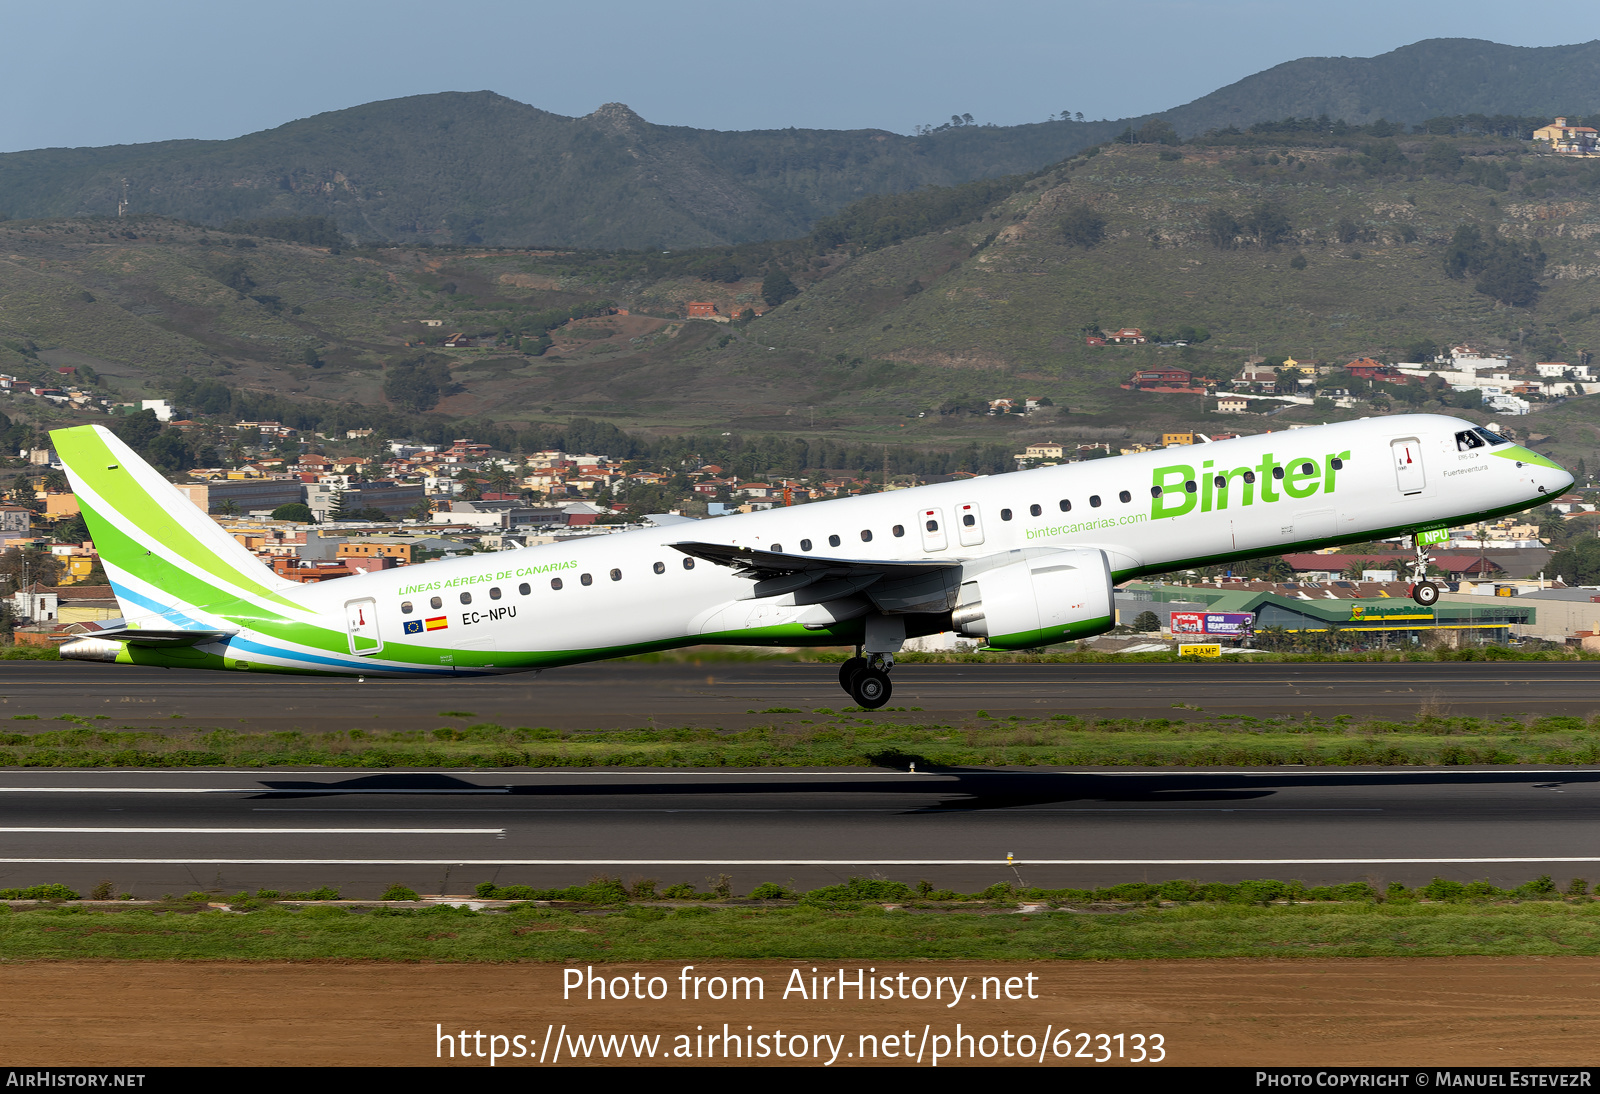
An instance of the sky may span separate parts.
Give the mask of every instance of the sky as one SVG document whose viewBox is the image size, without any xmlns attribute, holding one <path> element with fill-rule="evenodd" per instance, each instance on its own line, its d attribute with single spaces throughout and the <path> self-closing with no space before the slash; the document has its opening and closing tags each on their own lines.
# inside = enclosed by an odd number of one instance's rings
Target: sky
<svg viewBox="0 0 1600 1094">
<path fill-rule="evenodd" d="M 0 73 L 0 150 L 132 143 L 179 138 L 223 139 L 374 100 L 451 90 L 491 90 L 555 113 L 578 116 L 608 102 L 624 102 L 653 123 L 715 129 L 882 128 L 904 133 L 962 112 L 1001 125 L 1041 121 L 1062 110 L 1115 119 L 1171 108 L 1275 64 L 1305 56 L 1373 56 L 1428 37 L 1482 38 L 1513 45 L 1568 45 L 1596 37 L 1592 0 L 1551 0 L 1527 6 L 1480 0 L 1344 0 L 1333 7 L 1296 0 L 988 0 L 790 0 L 786 3 L 620 0 L 600 4 L 538 0 L 285 0 L 253 4 L 161 0 L 145 5 L 83 0 L 69 5 L 0 0 L 8 48 Z"/>
</svg>

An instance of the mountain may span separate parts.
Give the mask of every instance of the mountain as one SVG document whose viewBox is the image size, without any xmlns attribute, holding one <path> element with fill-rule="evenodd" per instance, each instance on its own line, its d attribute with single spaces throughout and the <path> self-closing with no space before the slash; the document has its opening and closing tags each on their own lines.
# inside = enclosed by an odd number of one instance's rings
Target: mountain
<svg viewBox="0 0 1600 1094">
<path fill-rule="evenodd" d="M 1518 47 L 1471 39 L 1432 39 L 1411 44 L 1372 58 L 1311 57 L 1280 64 L 1161 114 L 1184 136 L 1233 125 L 1242 128 L 1260 120 L 1323 116 L 1366 125 L 1381 118 L 1413 125 L 1432 117 L 1472 114 L 1528 116 L 1600 112 L 1600 41 L 1549 47 Z"/>
<path fill-rule="evenodd" d="M 133 210 L 219 226 L 237 218 L 330 216 L 351 236 L 374 241 L 602 248 L 680 248 L 803 235 L 813 221 L 866 195 L 1030 171 L 1113 134 L 1113 123 L 1046 123 L 1009 127 L 962 126 L 917 138 L 880 131 L 789 130 L 726 132 L 653 125 L 622 104 L 608 104 L 581 119 L 552 114 L 490 92 L 452 92 L 384 101 L 324 114 L 227 141 L 177 141 L 103 148 L 37 150 L 0 155 L 0 210 L 16 218 L 115 214 L 126 178 Z"/>
<path fill-rule="evenodd" d="M 345 249 L 213 231 L 151 216 L 0 223 L 0 369 L 33 381 L 61 382 L 59 368 L 89 369 L 118 398 L 170 396 L 195 413 L 281 419 L 321 430 L 369 425 L 415 433 L 398 415 L 428 412 L 438 431 L 467 436 L 485 422 L 542 426 L 576 416 L 653 434 L 745 432 L 927 447 L 1048 440 L 1148 440 L 1164 430 L 1251 431 L 1375 412 L 1302 407 L 1263 417 L 1219 418 L 1199 396 L 1123 389 L 1134 370 L 1173 365 L 1224 381 L 1252 354 L 1337 363 L 1368 355 L 1412 361 L 1417 343 L 1469 343 L 1531 361 L 1584 362 L 1599 343 L 1600 170 L 1593 160 L 1537 154 L 1525 141 L 1479 135 L 1379 139 L 1358 132 L 1215 137 L 1180 145 L 1108 144 L 1024 178 L 872 197 L 825 221 L 809 238 L 664 254 L 397 247 Z M 1555 438 L 1542 450 L 1594 466 L 1600 450 L 1592 398 L 1544 405 L 1524 423 Z M 1126 325 L 1191 346 L 1089 346 L 1084 332 Z M 994 398 L 1050 397 L 1052 414 L 994 417 L 972 412 Z M 5 400 L 5 414 L 45 424 L 66 413 L 21 394 Z M 689 301 L 714 304 L 722 317 L 761 309 L 753 322 L 684 321 Z M 798 292 L 772 307 L 763 286 L 780 269 Z M 1525 297 L 1513 289 L 1521 273 L 1537 282 Z M 460 332 L 468 347 L 442 344 Z"/>
<path fill-rule="evenodd" d="M 0 155 L 0 212 L 18 218 L 115 214 L 126 182 L 131 209 L 217 227 L 240 218 L 327 216 L 357 239 L 382 242 L 661 250 L 803 236 L 815 222 L 866 196 L 1032 172 L 1160 116 L 1185 135 L 1291 116 L 1414 123 L 1433 116 L 1479 113 L 1527 116 L 1600 111 L 1600 42 L 1532 49 L 1458 38 L 1422 41 L 1374 58 L 1308 58 L 1287 62 L 1163 113 L 1110 121 L 954 126 L 911 137 L 880 130 L 778 130 L 727 132 L 651 124 L 622 104 L 608 104 L 579 119 L 553 114 L 487 91 L 413 96 L 330 112 L 230 140 L 25 151 Z"/>
</svg>

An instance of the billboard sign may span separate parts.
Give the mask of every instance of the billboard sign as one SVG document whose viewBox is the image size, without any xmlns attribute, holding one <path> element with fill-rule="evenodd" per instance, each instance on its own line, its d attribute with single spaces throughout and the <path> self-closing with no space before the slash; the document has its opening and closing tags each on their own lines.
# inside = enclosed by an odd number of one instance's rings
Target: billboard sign
<svg viewBox="0 0 1600 1094">
<path fill-rule="evenodd" d="M 1235 612 L 1172 612 L 1171 617 L 1171 633 L 1175 635 L 1205 635 L 1234 638 L 1244 638 L 1253 634 L 1254 614 Z"/>
</svg>

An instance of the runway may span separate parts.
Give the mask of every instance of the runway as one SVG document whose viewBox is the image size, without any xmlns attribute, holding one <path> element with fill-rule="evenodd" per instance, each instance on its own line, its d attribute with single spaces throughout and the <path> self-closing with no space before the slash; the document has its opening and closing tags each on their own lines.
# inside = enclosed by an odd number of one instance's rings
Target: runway
<svg viewBox="0 0 1600 1094">
<path fill-rule="evenodd" d="M 439 726 L 442 711 L 466 711 L 475 719 L 508 725 L 579 729 L 682 725 L 742 728 L 772 719 L 761 714 L 776 706 L 805 711 L 849 705 L 830 663 L 706 661 L 702 663 L 609 662 L 499 678 L 418 682 L 277 677 L 66 662 L 0 662 L 0 719 L 35 716 L 42 721 L 71 715 L 151 730 L 180 723 L 247 730 L 315 732 L 356 728 L 425 729 Z M 1044 716 L 1065 713 L 1094 717 L 1203 719 L 1209 715 L 1350 714 L 1360 718 L 1412 718 L 1421 710 L 1454 715 L 1557 714 L 1587 717 L 1600 712 L 1600 665 L 1587 662 L 1481 662 L 1225 664 L 901 664 L 893 670 L 894 696 L 883 718 L 923 721 L 968 718 L 983 709 L 997 716 Z"/>
<path fill-rule="evenodd" d="M 0 888 L 58 880 L 84 891 L 103 879 L 140 897 L 200 890 L 341 888 L 347 896 L 371 898 L 396 881 L 426 893 L 467 894 L 481 880 L 559 887 L 603 874 L 697 884 L 727 873 L 738 893 L 770 880 L 806 889 L 861 874 L 973 891 L 1004 880 L 1039 886 L 1098 885 L 1127 880 L 1297 878 L 1312 884 L 1361 880 L 1421 883 L 1436 875 L 1514 885 L 1538 876 L 1600 878 L 1600 773 L 1589 769 L 1387 769 L 1216 771 L 966 770 L 921 775 L 880 770 L 780 771 L 551 771 L 397 772 L 13 770 L 0 772 Z"/>
</svg>

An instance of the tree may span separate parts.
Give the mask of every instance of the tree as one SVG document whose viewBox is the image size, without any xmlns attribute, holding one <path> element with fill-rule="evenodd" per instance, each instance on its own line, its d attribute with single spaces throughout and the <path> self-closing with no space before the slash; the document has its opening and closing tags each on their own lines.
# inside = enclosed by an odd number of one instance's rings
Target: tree
<svg viewBox="0 0 1600 1094">
<path fill-rule="evenodd" d="M 447 361 L 428 355 L 391 363 L 386 370 L 383 386 L 384 396 L 399 407 L 416 412 L 425 412 L 437 405 L 441 397 L 461 391 L 461 387 L 451 379 Z"/>
<path fill-rule="evenodd" d="M 1139 143 L 1170 145 L 1176 145 L 1180 143 L 1179 137 L 1173 126 L 1164 119 L 1156 118 L 1145 123 L 1139 130 L 1137 136 Z"/>
<path fill-rule="evenodd" d="M 1341 244 L 1349 244 L 1355 242 L 1359 231 L 1357 225 L 1348 217 L 1343 217 L 1337 223 L 1335 231 L 1336 237 Z"/>
<path fill-rule="evenodd" d="M 1302 270 L 1307 267 L 1308 261 L 1303 253 L 1298 253 L 1294 255 L 1289 264 L 1292 269 L 1297 270 Z"/>
<path fill-rule="evenodd" d="M 1247 216 L 1243 225 L 1255 238 L 1258 245 L 1264 248 L 1270 248 L 1285 240 L 1291 232 L 1292 226 L 1281 208 L 1270 202 L 1263 202 L 1255 206 Z"/>
<path fill-rule="evenodd" d="M 53 532 L 53 538 L 59 543 L 80 543 L 90 540 L 91 536 L 84 519 L 81 514 L 76 514 L 59 522 Z"/>
<path fill-rule="evenodd" d="M 1079 203 L 1068 210 L 1061 223 L 1061 230 L 1067 243 L 1089 249 L 1102 242 L 1105 236 L 1106 219 L 1084 203 Z"/>
<path fill-rule="evenodd" d="M 306 504 L 297 502 L 283 505 L 274 509 L 270 515 L 270 519 L 277 520 L 292 521 L 300 523 L 314 523 L 314 515 Z"/>
<path fill-rule="evenodd" d="M 1132 626 L 1134 630 L 1143 633 L 1159 632 L 1161 626 L 1159 618 L 1153 611 L 1147 610 L 1141 613 L 1134 619 Z"/>
<path fill-rule="evenodd" d="M 762 297 L 769 307 L 776 307 L 799 294 L 799 289 L 783 269 L 774 266 L 767 274 L 763 281 L 761 289 Z"/>
<path fill-rule="evenodd" d="M 1555 553 L 1549 560 L 1549 569 L 1570 585 L 1600 585 L 1600 538 L 1590 535 L 1577 540 L 1564 549 Z"/>
<path fill-rule="evenodd" d="M 1463 158 L 1453 142 L 1446 140 L 1435 140 L 1430 143 L 1422 162 L 1423 173 L 1449 176 L 1453 176 L 1459 172 L 1463 164 Z"/>
<path fill-rule="evenodd" d="M 1205 234 L 1211 245 L 1219 249 L 1233 249 L 1236 245 L 1236 241 L 1242 230 L 1238 220 L 1227 210 L 1218 208 L 1208 211 L 1205 220 Z"/>
</svg>

